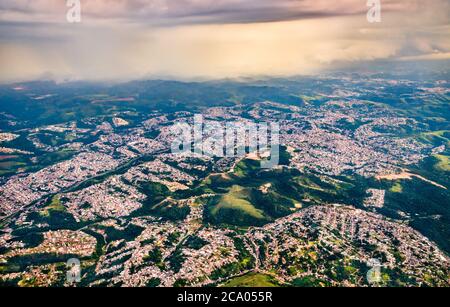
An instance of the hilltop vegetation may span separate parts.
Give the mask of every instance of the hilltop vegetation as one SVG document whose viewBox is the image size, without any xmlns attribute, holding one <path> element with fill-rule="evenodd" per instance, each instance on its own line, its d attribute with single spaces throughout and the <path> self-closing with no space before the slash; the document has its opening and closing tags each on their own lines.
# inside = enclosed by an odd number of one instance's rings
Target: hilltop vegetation
<svg viewBox="0 0 450 307">
<path fill-rule="evenodd" d="M 260 169 L 260 161 L 248 159 L 244 159 L 237 164 L 232 172 L 211 175 L 199 185 L 202 192 L 210 192 L 218 194 L 208 200 L 205 211 L 205 221 L 215 224 L 227 224 L 239 226 L 260 226 L 279 218 L 290 214 L 302 208 L 316 204 L 331 203 L 350 200 L 357 204 L 361 204 L 365 194 L 365 181 L 358 181 L 353 178 L 336 178 L 303 173 L 295 169 L 281 166 L 275 169 Z"/>
<path fill-rule="evenodd" d="M 221 286 L 225 287 L 280 287 L 279 283 L 272 277 L 268 275 L 256 273 L 249 273 L 242 276 L 234 278 L 228 281 Z"/>
</svg>

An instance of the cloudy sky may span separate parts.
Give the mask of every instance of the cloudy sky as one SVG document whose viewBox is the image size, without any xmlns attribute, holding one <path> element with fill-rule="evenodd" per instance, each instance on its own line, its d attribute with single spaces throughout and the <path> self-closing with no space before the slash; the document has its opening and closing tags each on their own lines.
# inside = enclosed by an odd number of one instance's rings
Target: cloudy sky
<svg viewBox="0 0 450 307">
<path fill-rule="evenodd" d="M 314 74 L 334 67 L 387 60 L 392 61 L 450 59 L 450 0 L 381 0 L 381 23 L 368 23 L 366 16 L 368 9 L 365 0 L 81 0 L 81 23 L 68 23 L 66 0 L 0 0 L 0 82 L 7 82 L 47 78 L 58 80 L 73 79 L 98 80 L 124 80 L 155 77 L 190 78 L 220 78 L 259 75 L 285 75 Z"/>
</svg>

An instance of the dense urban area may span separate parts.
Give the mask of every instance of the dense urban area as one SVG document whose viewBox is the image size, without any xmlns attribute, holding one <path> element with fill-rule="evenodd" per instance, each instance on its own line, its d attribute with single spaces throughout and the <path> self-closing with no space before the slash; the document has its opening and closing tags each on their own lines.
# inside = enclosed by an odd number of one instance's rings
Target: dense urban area
<svg viewBox="0 0 450 307">
<path fill-rule="evenodd" d="M 101 84 L 35 82 L 0 86 L 0 285 L 13 286 L 285 286 L 450 286 L 450 88 L 448 72 L 431 76 L 342 74 L 310 78 L 277 79 L 188 83 L 169 81 L 138 81 L 112 86 Z M 260 167 L 268 156 L 249 151 L 244 141 L 244 155 L 228 156 L 194 152 L 174 153 L 175 127 L 181 123 L 193 124 L 195 114 L 202 114 L 205 126 L 223 126 L 231 122 L 245 127 L 257 123 L 275 123 L 279 125 L 279 162 L 272 168 Z M 81 260 L 81 282 L 71 285 L 66 278 L 66 261 L 72 258 Z M 380 265 L 378 278 L 367 278 L 375 259 Z M 245 130 L 237 130 L 236 140 L 246 140 Z M 215 141 L 205 132 L 201 141 Z"/>
</svg>

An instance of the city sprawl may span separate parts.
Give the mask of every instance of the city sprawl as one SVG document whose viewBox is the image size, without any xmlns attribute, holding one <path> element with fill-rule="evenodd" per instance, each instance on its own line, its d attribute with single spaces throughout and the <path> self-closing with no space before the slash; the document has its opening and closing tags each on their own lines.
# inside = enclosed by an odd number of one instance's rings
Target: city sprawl
<svg viewBox="0 0 450 307">
<path fill-rule="evenodd" d="M 66 286 L 66 260 L 73 258 L 81 259 L 81 286 L 231 286 L 257 279 L 262 285 L 325 286 L 450 286 L 450 122 L 450 84 L 440 75 L 428 80 L 396 76 L 368 77 L 362 73 L 312 78 L 253 80 L 242 82 L 180 83 L 160 81 L 144 81 L 80 91 L 64 85 L 32 83 L 1 87 L 1 104 L 24 110 L 32 104 L 39 112 L 31 115 L 1 106 L 0 114 L 0 284 L 24 286 Z M 175 124 L 192 123 L 195 115 L 203 116 L 205 126 L 232 122 L 243 126 L 265 122 L 279 124 L 279 162 L 269 169 L 259 167 L 266 157 L 253 152 L 233 157 L 186 152 L 182 154 L 172 152 Z M 374 258 L 381 264 L 379 277 L 374 283 L 366 278 Z M 246 140 L 245 131 L 237 130 L 236 140 Z"/>
</svg>

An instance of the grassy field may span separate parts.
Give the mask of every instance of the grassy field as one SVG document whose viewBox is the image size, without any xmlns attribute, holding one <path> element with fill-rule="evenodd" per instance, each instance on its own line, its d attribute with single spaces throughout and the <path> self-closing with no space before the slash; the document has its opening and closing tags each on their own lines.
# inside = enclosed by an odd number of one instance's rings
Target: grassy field
<svg viewBox="0 0 450 307">
<path fill-rule="evenodd" d="M 445 155 L 435 155 L 433 156 L 439 160 L 438 163 L 435 164 L 435 168 L 438 170 L 443 171 L 450 171 L 450 157 Z"/>
<path fill-rule="evenodd" d="M 225 283 L 222 287 L 278 287 L 280 286 L 271 276 L 263 274 L 257 273 L 252 272 L 239 277 L 234 278 Z"/>
<path fill-rule="evenodd" d="M 50 211 L 57 211 L 62 212 L 66 210 L 66 209 L 62 204 L 59 195 L 55 195 L 51 200 L 50 204 L 40 211 L 39 214 L 44 217 L 48 217 L 50 215 Z"/>
<path fill-rule="evenodd" d="M 403 189 L 401 184 L 400 182 L 396 182 L 391 188 L 390 191 L 394 193 L 402 193 Z"/>
<path fill-rule="evenodd" d="M 263 219 L 264 217 L 263 211 L 256 208 L 249 202 L 250 196 L 248 190 L 238 185 L 233 185 L 229 192 L 222 196 L 218 205 L 213 208 L 211 212 L 213 215 L 217 214 L 220 209 L 226 209 L 239 210 L 248 215 L 254 218 L 259 219 Z"/>
<path fill-rule="evenodd" d="M 422 133 L 418 136 L 418 140 L 421 141 L 426 144 L 432 144 L 436 146 L 445 145 L 449 146 L 450 142 L 449 135 L 450 135 L 450 131 L 446 130 L 441 130 L 437 131 L 434 131 Z"/>
</svg>

